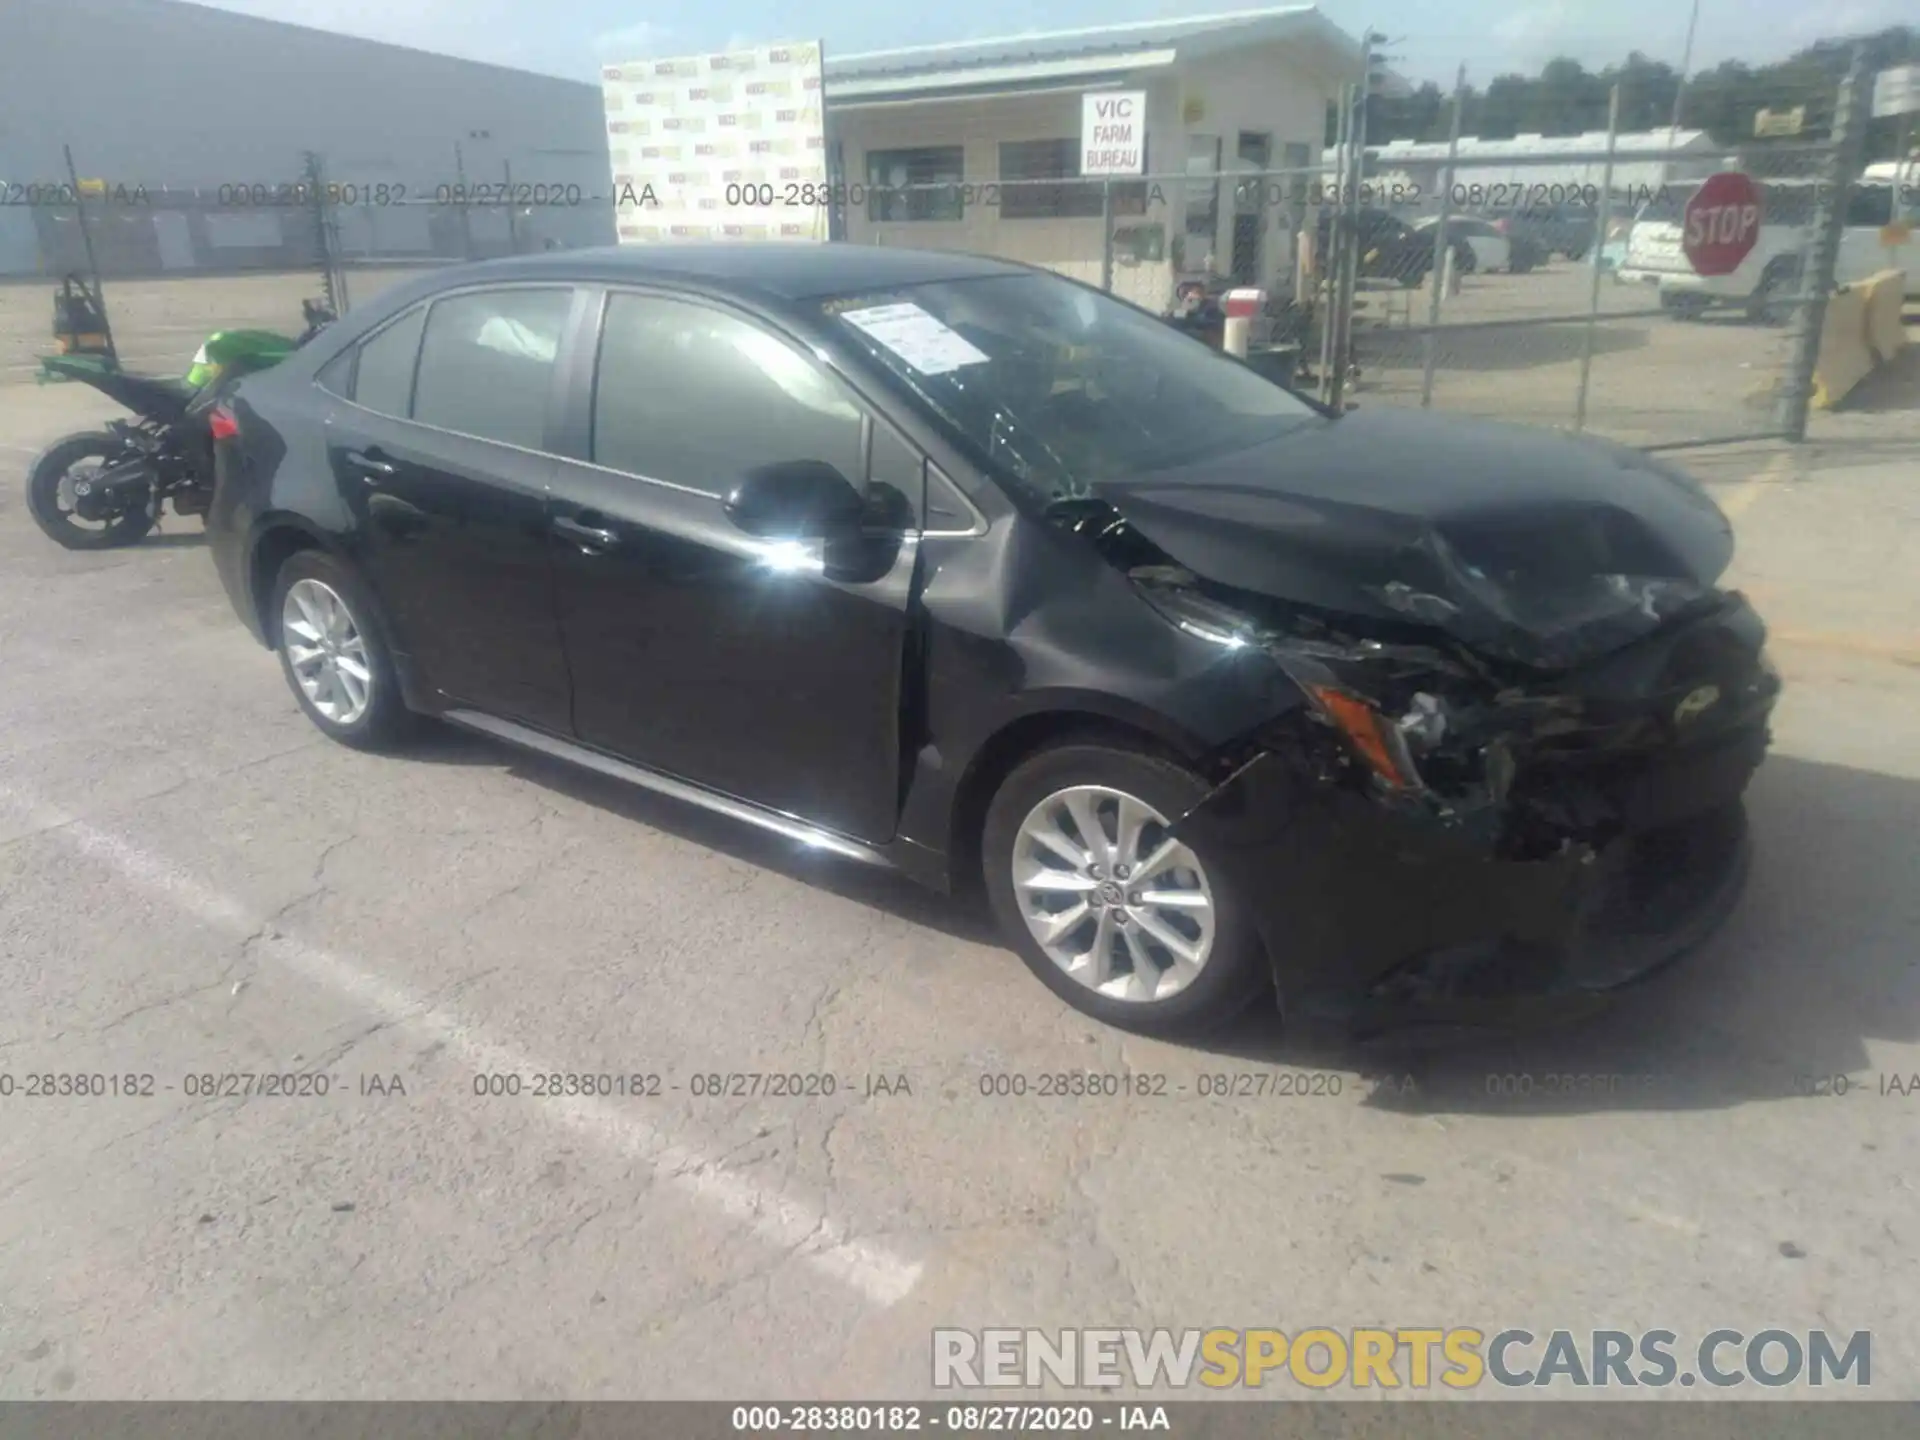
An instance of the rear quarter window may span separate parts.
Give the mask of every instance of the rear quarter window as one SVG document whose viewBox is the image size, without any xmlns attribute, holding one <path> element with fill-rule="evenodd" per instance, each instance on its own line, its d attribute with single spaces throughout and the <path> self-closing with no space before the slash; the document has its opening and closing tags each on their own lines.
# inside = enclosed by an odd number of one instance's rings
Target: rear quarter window
<svg viewBox="0 0 1920 1440">
<path fill-rule="evenodd" d="M 399 317 L 361 343 L 353 375 L 351 399 L 360 406 L 403 419 L 410 416 L 413 384 L 419 346 L 427 309 L 421 305 Z"/>
</svg>

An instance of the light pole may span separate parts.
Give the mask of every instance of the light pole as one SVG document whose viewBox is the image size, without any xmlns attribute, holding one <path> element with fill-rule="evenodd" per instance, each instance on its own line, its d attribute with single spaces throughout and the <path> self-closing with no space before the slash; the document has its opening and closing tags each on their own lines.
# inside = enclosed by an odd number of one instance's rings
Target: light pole
<svg viewBox="0 0 1920 1440">
<path fill-rule="evenodd" d="M 1682 105 L 1690 67 L 1699 11 L 1699 0 L 1692 0 L 1689 19 L 1670 121 L 1669 147 L 1674 145 L 1681 118 Z"/>
</svg>

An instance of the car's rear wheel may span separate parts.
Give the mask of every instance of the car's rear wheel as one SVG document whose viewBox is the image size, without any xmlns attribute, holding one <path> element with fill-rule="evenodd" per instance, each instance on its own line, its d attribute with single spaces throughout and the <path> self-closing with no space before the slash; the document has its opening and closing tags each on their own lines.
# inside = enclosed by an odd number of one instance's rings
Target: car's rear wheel
<svg viewBox="0 0 1920 1440">
<path fill-rule="evenodd" d="M 1038 977 L 1070 1005 L 1108 1024 L 1142 1032 L 1171 1033 L 1215 1028 L 1239 1013 L 1267 979 L 1262 950 L 1249 919 L 1217 859 L 1199 843 L 1170 834 L 1170 825 L 1208 793 L 1204 782 L 1180 765 L 1140 751 L 1103 743 L 1075 743 L 1044 750 L 1020 765 L 1003 783 L 988 810 L 981 848 L 988 894 L 1006 936 Z"/>
<path fill-rule="evenodd" d="M 300 550 L 287 559 L 278 573 L 272 610 L 276 646 L 288 684 L 310 720 L 328 737 L 356 748 L 381 750 L 400 740 L 413 719 L 406 709 L 370 595 L 348 566 L 320 550 Z"/>
</svg>

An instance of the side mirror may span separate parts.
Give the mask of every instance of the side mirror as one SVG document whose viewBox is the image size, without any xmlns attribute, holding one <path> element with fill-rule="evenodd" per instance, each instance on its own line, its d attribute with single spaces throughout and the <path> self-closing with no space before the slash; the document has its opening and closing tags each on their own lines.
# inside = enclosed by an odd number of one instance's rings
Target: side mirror
<svg viewBox="0 0 1920 1440">
<path fill-rule="evenodd" d="M 865 500 L 851 482 L 834 466 L 818 461 L 793 461 L 762 467 L 745 475 L 726 497 L 722 506 L 731 523 L 747 534 L 769 539 L 832 539 L 858 532 L 865 514 Z"/>
</svg>

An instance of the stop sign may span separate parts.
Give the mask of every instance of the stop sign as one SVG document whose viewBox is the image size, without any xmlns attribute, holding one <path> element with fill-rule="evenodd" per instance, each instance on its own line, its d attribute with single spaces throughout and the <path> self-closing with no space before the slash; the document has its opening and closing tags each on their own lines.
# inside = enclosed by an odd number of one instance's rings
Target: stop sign
<svg viewBox="0 0 1920 1440">
<path fill-rule="evenodd" d="M 1686 204 L 1684 215 L 1683 250 L 1696 274 L 1707 277 L 1724 276 L 1736 270 L 1756 245 L 1763 218 L 1763 198 L 1759 187 L 1747 174 L 1721 171 L 1705 180 Z"/>
</svg>

